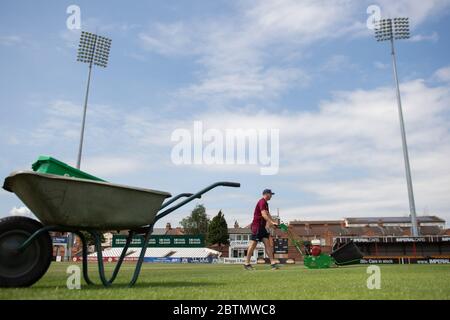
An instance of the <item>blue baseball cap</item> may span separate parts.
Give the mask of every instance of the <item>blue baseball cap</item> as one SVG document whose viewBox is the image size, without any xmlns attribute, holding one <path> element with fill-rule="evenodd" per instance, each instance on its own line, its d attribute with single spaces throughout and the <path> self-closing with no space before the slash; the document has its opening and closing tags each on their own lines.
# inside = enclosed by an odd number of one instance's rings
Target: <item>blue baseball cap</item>
<svg viewBox="0 0 450 320">
<path fill-rule="evenodd" d="M 264 189 L 262 193 L 263 195 L 268 194 L 274 195 L 276 193 L 273 193 L 271 189 Z"/>
</svg>

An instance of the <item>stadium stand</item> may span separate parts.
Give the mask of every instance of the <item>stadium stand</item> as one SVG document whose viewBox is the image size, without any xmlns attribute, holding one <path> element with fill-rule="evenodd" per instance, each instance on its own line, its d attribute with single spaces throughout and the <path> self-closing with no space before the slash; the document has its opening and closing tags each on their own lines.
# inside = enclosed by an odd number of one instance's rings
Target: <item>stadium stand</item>
<svg viewBox="0 0 450 320">
<path fill-rule="evenodd" d="M 146 258 L 205 258 L 212 257 L 216 258 L 220 256 L 220 252 L 207 248 L 147 248 L 145 255 Z M 122 248 L 107 248 L 102 251 L 103 258 L 118 258 L 122 252 Z M 133 260 L 134 258 L 138 258 L 141 253 L 141 248 L 131 248 L 127 250 L 126 260 Z M 88 255 L 88 259 L 93 260 L 97 259 L 97 253 L 92 253 Z"/>
</svg>

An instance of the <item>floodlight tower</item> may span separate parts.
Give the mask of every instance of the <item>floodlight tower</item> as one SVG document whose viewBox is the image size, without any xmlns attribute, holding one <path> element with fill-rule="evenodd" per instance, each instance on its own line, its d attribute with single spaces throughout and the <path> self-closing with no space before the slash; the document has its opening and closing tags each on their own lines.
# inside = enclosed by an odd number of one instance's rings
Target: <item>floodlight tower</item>
<svg viewBox="0 0 450 320">
<path fill-rule="evenodd" d="M 375 37 L 377 41 L 390 41 L 391 45 L 391 50 L 394 78 L 396 86 L 396 92 L 401 134 L 404 159 L 408 192 L 412 230 L 412 236 L 419 236 L 419 229 L 417 223 L 415 204 L 413 189 L 409 159 L 403 116 L 397 69 L 394 40 L 407 39 L 410 37 L 409 26 L 409 18 L 389 18 L 387 19 L 381 19 L 375 22 Z"/>
<path fill-rule="evenodd" d="M 106 68 L 108 61 L 111 44 L 111 39 L 88 32 L 82 31 L 79 44 L 78 51 L 77 61 L 89 64 L 89 68 L 87 85 L 85 99 L 81 131 L 77 164 L 77 168 L 80 169 L 84 132 L 88 98 L 92 66 L 95 65 Z"/>
<path fill-rule="evenodd" d="M 111 44 L 111 39 L 106 38 L 93 33 L 82 31 L 81 34 L 78 50 L 77 61 L 85 63 L 88 63 L 89 67 L 88 78 L 85 97 L 83 114 L 77 162 L 77 169 L 80 169 L 84 134 L 86 116 L 89 91 L 92 66 L 95 65 L 106 68 L 108 61 Z M 68 233 L 68 241 L 67 250 L 69 259 L 72 259 L 72 253 L 73 237 L 72 233 Z"/>
</svg>

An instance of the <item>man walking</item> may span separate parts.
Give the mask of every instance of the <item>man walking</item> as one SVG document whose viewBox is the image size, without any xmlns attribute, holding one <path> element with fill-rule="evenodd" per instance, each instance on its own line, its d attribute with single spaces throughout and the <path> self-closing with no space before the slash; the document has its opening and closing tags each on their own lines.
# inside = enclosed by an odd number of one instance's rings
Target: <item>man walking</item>
<svg viewBox="0 0 450 320">
<path fill-rule="evenodd" d="M 267 255 L 270 259 L 271 265 L 271 269 L 274 270 L 278 269 L 273 256 L 273 249 L 271 244 L 269 240 L 269 234 L 266 228 L 267 224 L 270 227 L 275 227 L 279 225 L 272 217 L 269 212 L 268 202 L 274 194 L 270 189 L 264 189 L 262 198 L 257 202 L 254 212 L 253 222 L 251 226 L 252 234 L 250 243 L 248 248 L 244 266 L 245 270 L 254 270 L 250 263 L 250 259 L 256 247 L 258 242 L 263 241 L 265 249 Z"/>
</svg>

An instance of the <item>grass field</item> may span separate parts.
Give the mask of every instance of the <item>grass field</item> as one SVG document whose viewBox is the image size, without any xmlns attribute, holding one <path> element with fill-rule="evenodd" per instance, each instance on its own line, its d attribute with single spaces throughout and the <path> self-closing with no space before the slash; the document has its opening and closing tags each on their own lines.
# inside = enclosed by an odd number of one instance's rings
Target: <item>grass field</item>
<svg viewBox="0 0 450 320">
<path fill-rule="evenodd" d="M 381 265 L 381 289 L 367 289 L 367 280 L 370 275 L 366 273 L 367 266 L 361 265 L 319 270 L 309 270 L 300 265 L 287 265 L 276 271 L 271 271 L 268 266 L 258 265 L 255 271 L 244 271 L 240 265 L 193 265 L 144 264 L 138 283 L 131 289 L 126 285 L 132 275 L 134 264 L 125 263 L 115 285 L 110 288 L 104 288 L 100 285 L 88 286 L 82 282 L 81 290 L 67 290 L 66 285 L 68 263 L 53 263 L 47 273 L 40 281 L 30 288 L 12 289 L 0 289 L 0 299 L 199 299 L 203 300 L 208 299 L 450 299 L 450 265 Z M 91 279 L 97 279 L 95 265 L 90 263 Z M 113 265 L 107 265 L 107 270 L 111 271 Z"/>
</svg>

